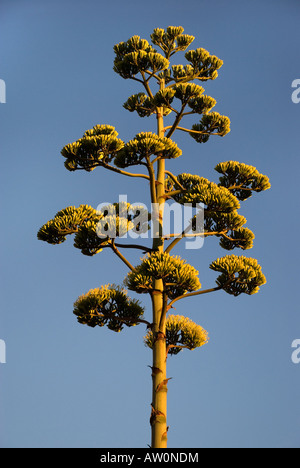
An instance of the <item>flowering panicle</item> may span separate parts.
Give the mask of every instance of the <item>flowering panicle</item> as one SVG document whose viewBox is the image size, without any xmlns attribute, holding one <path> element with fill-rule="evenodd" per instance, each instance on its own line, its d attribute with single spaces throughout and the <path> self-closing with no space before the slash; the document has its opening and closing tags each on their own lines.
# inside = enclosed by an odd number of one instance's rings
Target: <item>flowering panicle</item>
<svg viewBox="0 0 300 468">
<path fill-rule="evenodd" d="M 125 281 L 125 285 L 130 289 L 138 293 L 148 293 L 154 291 L 154 282 L 158 279 L 162 279 L 164 284 L 164 290 L 170 299 L 180 296 L 185 293 L 198 290 L 202 287 L 198 277 L 198 271 L 179 257 L 170 255 L 167 253 L 154 252 L 143 260 L 141 264 L 136 267 L 135 270 L 129 273 Z"/>
<path fill-rule="evenodd" d="M 66 169 L 72 172 L 77 170 L 92 171 L 99 166 L 130 177 L 141 177 L 150 183 L 151 202 L 165 203 L 169 199 L 180 204 L 189 204 L 196 208 L 204 208 L 204 221 L 203 232 L 194 232 L 192 228 L 198 220 L 201 210 L 190 220 L 189 231 L 170 235 L 171 243 L 166 247 L 167 238 L 163 236 L 150 247 L 121 244 L 127 232 L 131 231 L 137 234 L 146 233 L 150 228 L 150 220 L 163 222 L 163 209 L 153 215 L 145 211 L 144 207 L 121 202 L 108 205 L 97 211 L 89 205 L 70 206 L 60 211 L 38 230 L 37 238 L 52 244 L 60 244 L 66 240 L 67 235 L 74 234 L 74 246 L 87 256 L 93 256 L 109 246 L 130 269 L 124 283 L 128 288 L 136 293 L 162 294 L 164 301 L 174 302 L 187 296 L 201 294 L 211 290 L 203 291 L 196 269 L 178 256 L 169 255 L 181 237 L 197 235 L 217 237 L 222 248 L 228 251 L 238 248 L 246 250 L 253 246 L 254 233 L 245 226 L 246 218 L 238 213 L 241 203 L 255 193 L 270 189 L 269 179 L 252 166 L 234 161 L 220 162 L 214 169 L 221 175 L 217 184 L 203 177 L 186 173 L 175 176 L 164 169 L 163 177 L 156 176 L 156 163 L 165 168 L 163 160 L 172 160 L 182 156 L 182 151 L 171 138 L 175 131 L 186 131 L 197 143 L 204 143 L 214 136 L 226 136 L 230 131 L 230 118 L 213 111 L 217 103 L 214 98 L 205 94 L 203 82 L 216 79 L 224 62 L 203 48 L 188 49 L 195 37 L 184 33 L 182 26 L 170 26 L 165 29 L 156 27 L 150 37 L 152 43 L 136 35 L 114 46 L 114 71 L 125 79 L 130 79 L 142 85 L 143 89 L 129 97 L 123 106 L 130 112 L 135 112 L 141 117 L 155 116 L 160 123 L 157 134 L 150 131 L 140 132 L 127 142 L 119 138 L 116 129 L 110 125 L 98 124 L 88 130 L 75 142 L 66 144 L 61 151 Z M 107 325 L 111 330 L 120 331 L 124 325 L 132 326 L 142 321 L 143 310 L 138 302 L 129 298 L 125 289 L 112 285 L 108 285 L 90 291 L 76 300 L 74 310 L 79 322 L 94 326 Z M 216 288 L 236 296 L 242 293 L 255 294 L 266 281 L 257 260 L 244 256 L 228 255 L 211 263 L 210 268 L 219 273 Z M 183 347 L 191 349 L 201 346 L 207 341 L 207 332 L 186 317 L 170 315 L 166 321 L 166 335 L 170 354 L 177 354 Z M 123 247 L 142 249 L 146 255 L 135 268 L 118 249 Z M 190 128 L 180 127 L 185 116 L 199 114 L 199 121 Z M 177 52 L 184 52 L 185 64 L 172 64 L 171 60 Z M 151 347 L 156 339 L 150 326 L 145 342 Z M 139 174 L 123 170 L 140 165 L 148 174 Z M 173 119 L 171 125 L 163 126 L 163 116 Z M 156 91 L 150 87 L 150 81 L 157 83 Z M 157 281 L 161 285 L 157 290 Z"/>
<path fill-rule="evenodd" d="M 137 325 L 143 317 L 144 310 L 139 301 L 128 298 L 126 290 L 114 285 L 106 285 L 99 288 L 93 289 L 78 298 L 74 304 L 74 313 L 77 317 L 78 322 L 87 325 L 91 327 L 107 325 L 109 329 L 116 332 L 120 332 L 125 325 L 129 327 Z"/>
<path fill-rule="evenodd" d="M 183 316 L 175 315 L 169 315 L 166 320 L 166 340 L 168 352 L 171 354 L 177 354 L 184 348 L 192 350 L 202 346 L 208 342 L 208 332 L 188 318 Z M 153 348 L 155 338 L 153 333 L 150 329 L 144 338 L 145 343 L 149 348 Z"/>
</svg>

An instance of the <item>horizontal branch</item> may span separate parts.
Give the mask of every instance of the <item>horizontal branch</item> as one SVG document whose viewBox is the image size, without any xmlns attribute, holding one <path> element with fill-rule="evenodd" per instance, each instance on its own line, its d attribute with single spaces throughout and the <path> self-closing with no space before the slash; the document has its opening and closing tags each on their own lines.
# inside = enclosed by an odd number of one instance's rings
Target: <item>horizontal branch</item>
<svg viewBox="0 0 300 468">
<path fill-rule="evenodd" d="M 235 278 L 230 278 L 229 280 L 225 282 L 222 286 L 219 286 L 212 288 L 204 290 L 200 290 L 195 292 L 184 294 L 176 298 L 172 301 L 169 303 L 168 308 L 169 310 L 173 305 L 173 304 L 179 300 L 186 298 L 200 295 L 205 294 L 212 292 L 218 291 L 225 288 L 227 286 L 234 281 L 235 281 Z"/>
<path fill-rule="evenodd" d="M 180 234 L 175 233 L 168 235 L 167 235 L 163 238 L 166 240 L 172 238 L 180 238 L 189 237 L 187 238 L 194 237 L 201 237 L 219 235 L 225 235 L 224 231 L 218 232 L 220 231 L 213 231 L 209 232 L 200 232 L 188 234 L 188 233 L 183 232 Z M 232 240 L 232 239 L 227 236 L 228 239 Z"/>
<path fill-rule="evenodd" d="M 179 300 L 186 298 L 200 295 L 216 291 L 223 289 L 223 286 L 219 286 L 217 287 L 204 290 L 201 290 L 191 293 L 184 294 L 176 298 L 172 301 L 170 302 L 168 306 L 169 308 L 173 307 L 173 304 Z"/>
<path fill-rule="evenodd" d="M 125 319 L 121 318 L 116 315 L 115 315 L 114 311 L 111 313 L 103 314 L 105 313 L 90 314 L 96 317 L 98 317 L 106 319 L 115 319 L 115 320 L 126 324 L 135 323 L 142 323 L 146 324 L 148 328 L 151 328 L 151 323 L 146 320 L 142 319 L 137 319 L 132 317 L 128 317 Z"/>
<path fill-rule="evenodd" d="M 181 189 L 170 191 L 168 192 L 167 190 L 165 197 L 175 197 L 173 196 L 188 192 L 188 190 L 183 188 Z"/>
<path fill-rule="evenodd" d="M 125 171 L 122 170 L 109 165 L 106 163 L 102 163 L 98 165 L 106 168 L 107 169 L 120 174 L 125 175 L 129 177 L 136 177 L 143 178 L 149 180 L 150 180 L 150 177 L 148 175 L 144 174 L 138 174 Z"/>
<path fill-rule="evenodd" d="M 185 345 L 169 345 L 166 350 L 166 359 L 168 355 L 170 349 L 174 348 L 187 349 L 191 350 L 191 348 Z"/>
<path fill-rule="evenodd" d="M 167 88 L 171 88 L 181 83 L 191 82 L 197 79 L 201 80 L 202 81 L 207 81 L 211 79 L 210 77 L 205 77 L 191 74 L 184 77 L 184 76 L 180 78 L 176 78 L 176 79 L 171 77 L 169 78 L 168 79 L 169 82 L 175 82 L 169 85 L 165 87 Z M 202 72 L 203 73 L 205 73 L 205 71 L 209 71 L 207 69 Z"/>
<path fill-rule="evenodd" d="M 148 247 L 139 245 L 137 244 L 125 244 L 115 243 L 115 246 L 120 248 L 137 249 L 142 250 L 146 252 L 152 252 L 152 249 Z"/>
<path fill-rule="evenodd" d="M 142 84 L 143 84 L 143 81 L 142 80 L 135 77 L 136 76 L 132 76 L 129 78 Z"/>
<path fill-rule="evenodd" d="M 223 134 L 221 133 L 214 133 L 210 132 L 198 131 L 190 129 L 185 129 L 187 128 L 177 126 L 176 129 L 179 130 L 189 133 L 192 133 L 206 135 L 216 135 L 223 136 Z M 164 131 L 173 128 L 170 126 L 166 126 L 168 127 L 164 127 Z"/>
<path fill-rule="evenodd" d="M 249 187 L 244 187 L 243 184 L 239 184 L 241 185 L 234 185 L 229 187 L 225 187 L 229 190 L 236 190 L 251 191 L 252 193 L 253 189 Z"/>
<path fill-rule="evenodd" d="M 143 178 L 149 180 L 149 176 L 145 174 L 138 174 L 125 171 L 124 171 L 120 169 L 109 165 L 109 164 L 102 162 L 98 163 L 97 163 L 88 167 L 79 167 L 75 169 L 76 171 L 79 170 L 84 170 L 93 169 L 97 167 L 104 167 L 104 168 L 123 175 L 130 177 L 136 177 Z"/>
<path fill-rule="evenodd" d="M 170 243 L 165 252 L 170 254 L 170 252 L 182 238 L 201 237 L 205 237 L 217 235 L 222 235 L 226 233 L 228 231 L 219 231 L 205 232 L 189 233 L 192 228 L 193 224 L 192 225 L 192 221 L 185 229 L 181 234 L 171 234 L 165 237 L 164 239 L 176 238 Z"/>
</svg>

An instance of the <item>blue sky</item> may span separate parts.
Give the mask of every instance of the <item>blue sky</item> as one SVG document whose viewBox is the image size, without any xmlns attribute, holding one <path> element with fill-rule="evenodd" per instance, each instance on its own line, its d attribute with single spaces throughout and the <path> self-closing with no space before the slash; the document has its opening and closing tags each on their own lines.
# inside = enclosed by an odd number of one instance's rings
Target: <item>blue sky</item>
<svg viewBox="0 0 300 468">
<path fill-rule="evenodd" d="M 173 135 L 184 154 L 167 166 L 173 173 L 190 172 L 217 182 L 216 163 L 231 159 L 253 165 L 269 176 L 273 188 L 244 202 L 239 212 L 248 218 L 247 226 L 256 234 L 254 248 L 245 254 L 258 259 L 269 282 L 256 295 L 234 298 L 221 291 L 177 303 L 176 313 L 188 316 L 209 331 L 210 342 L 198 351 L 184 351 L 168 361 L 168 377 L 173 377 L 169 385 L 168 401 L 169 447 L 300 447 L 300 414 L 299 407 L 300 365 L 291 363 L 292 341 L 300 338 L 299 295 L 299 250 L 297 238 L 299 227 L 299 139 L 300 106 L 291 101 L 293 79 L 300 79 L 299 58 L 299 24 L 300 6 L 298 0 L 229 0 L 150 1 L 32 1 L 2 0 L 0 6 L 0 78 L 6 82 L 6 104 L 0 104 L 0 139 L 1 163 L 0 182 L 2 227 L 0 232 L 1 292 L 0 338 L 6 342 L 6 364 L 0 364 L 0 447 L 147 447 L 150 437 L 151 376 L 146 364 L 151 364 L 151 352 L 143 346 L 144 327 L 140 326 L 116 334 L 106 329 L 94 329 L 78 324 L 72 312 L 72 304 L 81 293 L 109 282 L 122 283 L 127 268 L 107 251 L 89 259 L 73 248 L 71 239 L 57 247 L 36 240 L 36 231 L 61 208 L 84 203 L 97 207 L 102 201 L 115 202 L 120 194 L 127 194 L 130 201 L 148 202 L 144 180 L 136 181 L 98 169 L 91 173 L 66 171 L 60 153 L 62 146 L 81 137 L 84 131 L 99 123 L 115 126 L 121 138 L 127 141 L 140 131 L 155 131 L 155 119 L 142 119 L 126 111 L 122 105 L 132 93 L 142 91 L 134 83 L 123 79 L 113 72 L 113 45 L 136 34 L 148 39 L 154 28 L 182 24 L 186 33 L 196 36 L 193 47 L 204 47 L 225 62 L 217 80 L 204 85 L 206 92 L 217 100 L 216 111 L 231 118 L 231 133 L 224 138 L 214 138 L 204 145 L 198 144 L 186 134 Z M 226 254 L 214 239 L 208 239 L 201 250 L 174 249 L 198 269 L 203 288 L 214 287 L 216 274 L 207 268 L 212 261 Z M 131 253 L 131 261 L 138 262 L 139 254 Z M 176 63 L 184 62 L 184 57 L 177 54 Z M 148 308 L 151 302 L 143 297 Z"/>
</svg>

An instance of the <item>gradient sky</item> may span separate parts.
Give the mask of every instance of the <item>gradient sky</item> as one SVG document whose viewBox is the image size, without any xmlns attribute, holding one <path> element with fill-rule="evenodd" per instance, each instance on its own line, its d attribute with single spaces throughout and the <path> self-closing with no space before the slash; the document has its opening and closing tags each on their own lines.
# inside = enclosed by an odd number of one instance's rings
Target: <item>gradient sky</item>
<svg viewBox="0 0 300 468">
<path fill-rule="evenodd" d="M 6 342 L 6 364 L 0 364 L 0 447 L 146 447 L 150 440 L 151 372 L 151 351 L 143 346 L 144 326 L 135 327 L 116 334 L 104 328 L 91 328 L 78 324 L 72 312 L 73 303 L 80 294 L 108 282 L 122 283 L 127 268 L 106 250 L 91 259 L 73 247 L 71 238 L 57 247 L 37 240 L 36 234 L 40 226 L 66 206 L 118 201 L 118 194 L 127 194 L 130 201 L 148 202 L 144 181 L 129 179 L 99 168 L 91 173 L 65 171 L 60 149 L 98 123 L 114 125 L 121 138 L 127 141 L 140 131 L 155 131 L 155 118 L 141 119 L 121 107 L 131 94 L 142 91 L 136 83 L 123 79 L 113 72 L 113 45 L 136 34 L 148 39 L 154 28 L 182 24 L 186 33 L 196 36 L 193 47 L 203 47 L 225 61 L 217 80 L 204 84 L 207 93 L 217 100 L 216 112 L 230 116 L 232 132 L 224 138 L 211 138 L 207 144 L 199 145 L 184 132 L 173 136 L 184 154 L 167 165 L 174 173 L 187 172 L 218 182 L 215 164 L 231 159 L 253 165 L 269 176 L 273 188 L 242 203 L 240 213 L 248 218 L 247 226 L 256 234 L 254 248 L 244 254 L 258 259 L 269 282 L 255 295 L 235 298 L 222 291 L 177 303 L 176 313 L 186 315 L 209 331 L 210 341 L 205 347 L 192 352 L 185 350 L 168 361 L 169 392 L 168 400 L 169 447 L 190 448 L 231 447 L 300 447 L 300 366 L 292 363 L 292 341 L 300 338 L 299 293 L 299 140 L 300 106 L 291 101 L 292 81 L 300 78 L 299 41 L 300 4 L 298 0 L 189 0 L 185 2 L 165 0 L 62 1 L 0 0 L 0 79 L 6 80 L 6 104 L 0 104 L 1 204 L 0 258 L 1 266 L 0 338 Z M 179 245 L 173 252 L 184 257 L 199 270 L 200 281 L 205 289 L 215 285 L 216 273 L 208 269 L 210 262 L 228 253 L 220 248 L 216 239 L 208 239 L 201 250 L 185 250 Z M 141 253 L 130 253 L 130 260 L 136 264 Z M 184 63 L 184 56 L 177 53 L 175 63 Z M 149 308 L 150 299 L 141 297 Z"/>
</svg>

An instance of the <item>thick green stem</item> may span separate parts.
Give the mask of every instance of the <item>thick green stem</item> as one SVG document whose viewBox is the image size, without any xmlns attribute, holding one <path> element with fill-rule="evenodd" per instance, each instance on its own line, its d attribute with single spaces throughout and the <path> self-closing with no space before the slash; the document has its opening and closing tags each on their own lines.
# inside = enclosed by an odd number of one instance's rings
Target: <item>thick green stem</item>
<svg viewBox="0 0 300 468">
<path fill-rule="evenodd" d="M 151 448 L 167 448 L 167 397 L 166 354 L 165 326 L 162 331 L 160 328 L 161 315 L 163 314 L 163 294 L 157 290 L 152 294 L 153 316 L 153 322 L 152 329 L 155 339 L 153 347 L 152 382 L 152 405 L 151 420 L 150 418 L 152 435 L 151 440 Z M 155 286 L 157 289 L 163 285 L 161 280 L 157 280 Z"/>
<path fill-rule="evenodd" d="M 154 289 L 152 294 L 153 322 L 152 329 L 154 336 L 152 378 L 152 409 L 150 421 L 151 425 L 151 448 L 167 448 L 167 400 L 166 351 L 166 335 L 165 322 L 164 318 L 166 313 L 166 302 L 164 299 L 164 285 L 162 280 L 155 280 Z M 160 158 L 157 161 L 158 168 L 156 181 L 157 221 L 153 241 L 153 250 L 163 253 L 164 249 L 163 228 L 163 219 L 165 199 L 165 160 Z M 163 108 L 157 108 L 157 133 L 159 137 L 164 137 L 163 114 Z M 164 89 L 164 82 L 161 82 L 160 88 Z"/>
</svg>

